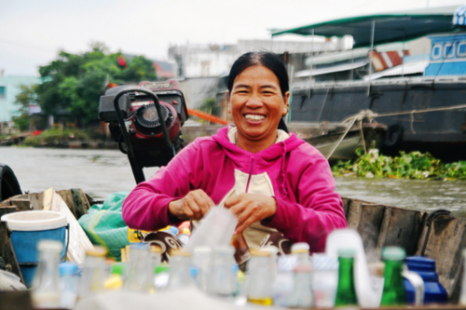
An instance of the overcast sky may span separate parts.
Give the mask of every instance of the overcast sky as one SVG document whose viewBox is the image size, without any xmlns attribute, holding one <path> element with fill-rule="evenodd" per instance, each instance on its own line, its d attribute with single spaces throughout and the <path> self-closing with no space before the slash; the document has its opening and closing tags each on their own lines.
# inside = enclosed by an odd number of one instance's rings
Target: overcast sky
<svg viewBox="0 0 466 310">
<path fill-rule="evenodd" d="M 239 39 L 270 39 L 269 28 L 291 28 L 329 19 L 358 15 L 410 9 L 463 4 L 466 0 L 292 0 L 281 1 L 267 0 L 134 0 L 130 1 L 112 0 L 80 0 L 74 1 L 52 0 L 0 0 L 0 72 L 3 68 L 5 76 L 20 75 L 38 75 L 37 67 L 48 63 L 55 58 L 59 50 L 76 53 L 88 50 L 89 43 L 93 41 L 104 42 L 113 53 L 119 50 L 125 53 L 143 55 L 152 59 L 166 60 L 169 44 L 202 43 L 234 43 Z M 289 36 L 280 39 L 295 39 Z"/>
</svg>

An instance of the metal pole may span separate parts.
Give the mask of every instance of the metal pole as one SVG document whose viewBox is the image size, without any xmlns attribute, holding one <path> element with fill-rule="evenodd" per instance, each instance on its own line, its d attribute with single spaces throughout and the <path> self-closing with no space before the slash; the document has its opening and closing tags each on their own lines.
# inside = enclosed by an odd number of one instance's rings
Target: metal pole
<svg viewBox="0 0 466 310">
<path fill-rule="evenodd" d="M 314 44 L 314 28 L 313 28 L 311 33 L 312 33 L 311 39 L 312 38 L 311 46 L 311 50 L 310 67 L 310 71 L 309 69 L 310 75 L 310 84 L 309 97 L 311 96 L 312 82 L 312 72 L 313 62 Z"/>
<path fill-rule="evenodd" d="M 368 87 L 367 96 L 371 95 L 370 94 L 371 86 L 372 68 L 373 54 L 374 43 L 375 27 L 375 20 L 372 21 L 371 41 L 371 47 L 370 51 L 371 55 L 370 58 L 369 77 L 369 83 Z"/>
</svg>

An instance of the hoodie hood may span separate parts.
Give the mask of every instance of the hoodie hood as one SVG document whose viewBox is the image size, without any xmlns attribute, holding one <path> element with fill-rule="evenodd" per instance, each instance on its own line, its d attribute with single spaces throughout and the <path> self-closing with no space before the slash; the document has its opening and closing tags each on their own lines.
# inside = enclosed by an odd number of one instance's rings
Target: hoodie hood
<svg viewBox="0 0 466 310">
<path fill-rule="evenodd" d="M 276 143 L 268 148 L 257 153 L 252 153 L 242 149 L 230 141 L 228 135 L 228 127 L 224 127 L 218 130 L 217 134 L 212 136 L 213 140 L 223 147 L 227 155 L 233 160 L 237 162 L 250 162 L 251 158 L 254 158 L 256 163 L 263 162 L 273 162 L 290 152 L 305 142 L 297 137 L 294 133 L 291 133 L 289 138 L 281 142 Z"/>
</svg>

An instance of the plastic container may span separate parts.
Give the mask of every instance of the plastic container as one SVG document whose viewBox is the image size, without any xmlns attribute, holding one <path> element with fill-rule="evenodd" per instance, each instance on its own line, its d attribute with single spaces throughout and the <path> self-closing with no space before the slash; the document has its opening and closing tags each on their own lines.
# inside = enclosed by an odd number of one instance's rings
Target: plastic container
<svg viewBox="0 0 466 310">
<path fill-rule="evenodd" d="M 80 278 L 79 275 L 80 271 L 78 266 L 75 263 L 66 262 L 59 265 L 60 280 L 61 294 L 61 307 L 65 309 L 73 309 L 76 303 L 78 292 L 78 287 Z"/>
<path fill-rule="evenodd" d="M 12 232 L 10 238 L 24 280 L 27 287 L 31 287 L 33 278 L 38 265 L 38 243 L 42 240 L 55 240 L 60 242 L 63 246 L 59 257 L 63 261 L 66 257 L 67 246 L 68 242 L 65 244 L 67 224 L 66 215 L 53 211 L 22 211 L 3 215 L 1 221 L 6 222 L 8 227 Z"/>
<path fill-rule="evenodd" d="M 435 260 L 426 257 L 416 256 L 412 256 L 406 258 L 405 262 L 409 270 L 415 272 L 420 275 L 424 282 L 424 304 L 435 303 L 448 303 L 448 294 L 444 287 L 439 283 L 438 276 L 436 272 Z M 408 301 L 414 289 L 405 282 L 405 289 L 407 289 Z"/>
</svg>

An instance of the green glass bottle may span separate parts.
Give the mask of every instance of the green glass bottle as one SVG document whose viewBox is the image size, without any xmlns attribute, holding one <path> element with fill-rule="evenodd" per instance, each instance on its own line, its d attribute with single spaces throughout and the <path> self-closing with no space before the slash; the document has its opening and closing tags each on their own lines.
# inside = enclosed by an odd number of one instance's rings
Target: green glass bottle
<svg viewBox="0 0 466 310">
<path fill-rule="evenodd" d="M 385 247 L 382 256 L 385 263 L 384 278 L 384 285 L 382 298 L 381 302 L 381 306 L 393 306 L 402 305 L 406 304 L 406 296 L 403 283 L 402 270 L 403 272 L 403 262 L 406 256 L 404 249 L 397 247 Z"/>
<path fill-rule="evenodd" d="M 338 283 L 335 302 L 335 307 L 348 306 L 353 305 L 358 306 L 358 301 L 355 288 L 354 279 L 354 257 L 355 253 L 354 249 L 345 248 L 338 251 L 339 257 L 339 272 Z"/>
</svg>

